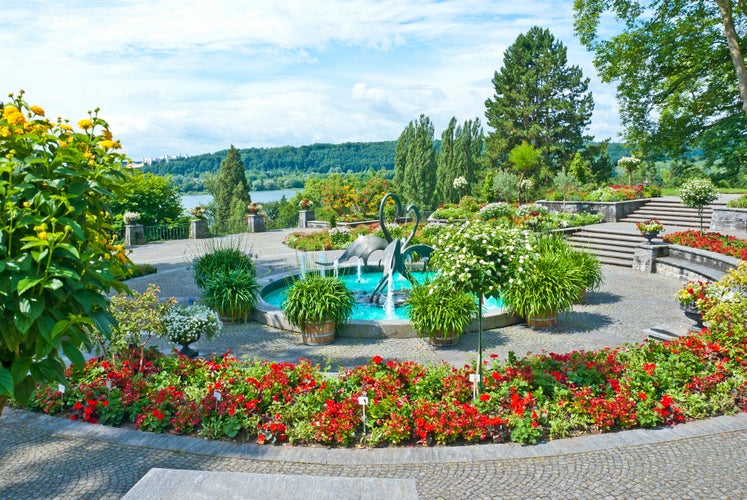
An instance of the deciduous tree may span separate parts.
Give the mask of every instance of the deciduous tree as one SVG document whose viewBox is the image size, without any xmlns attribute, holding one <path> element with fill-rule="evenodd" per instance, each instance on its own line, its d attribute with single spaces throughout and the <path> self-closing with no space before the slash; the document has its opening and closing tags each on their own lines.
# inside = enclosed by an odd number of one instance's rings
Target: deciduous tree
<svg viewBox="0 0 747 500">
<path fill-rule="evenodd" d="M 635 0 L 575 0 L 575 31 L 581 42 L 595 54 L 595 64 L 604 82 L 617 82 L 622 121 L 626 124 L 625 139 L 638 151 L 644 152 L 649 160 L 663 157 L 678 160 L 700 153 L 716 178 L 734 180 L 744 172 L 747 159 L 747 77 L 740 42 L 747 34 L 747 9 L 744 2 L 735 3 L 731 0 L 702 1 L 688 0 L 657 0 L 645 3 Z M 615 19 L 621 28 L 617 34 L 605 36 L 599 28 L 605 16 Z"/>
</svg>

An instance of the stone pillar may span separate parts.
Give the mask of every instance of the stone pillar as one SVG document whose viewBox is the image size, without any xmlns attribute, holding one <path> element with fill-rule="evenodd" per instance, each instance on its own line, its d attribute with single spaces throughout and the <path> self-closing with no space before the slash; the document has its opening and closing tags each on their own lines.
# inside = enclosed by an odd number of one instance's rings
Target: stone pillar
<svg viewBox="0 0 747 500">
<path fill-rule="evenodd" d="M 656 266 L 655 262 L 656 258 L 669 256 L 669 244 L 645 244 L 638 245 L 635 249 L 632 268 L 635 270 L 646 273 L 656 273 Z"/>
<path fill-rule="evenodd" d="M 190 226 L 189 239 L 202 239 L 210 237 L 209 229 L 207 221 L 203 219 L 194 219 L 190 221 Z"/>
<path fill-rule="evenodd" d="M 266 229 L 265 223 L 264 216 L 259 214 L 249 214 L 247 217 L 248 228 L 249 232 L 264 232 Z"/>
<path fill-rule="evenodd" d="M 143 225 L 139 224 L 131 224 L 125 226 L 125 230 L 124 245 L 127 246 L 141 245 L 145 244 L 144 230 Z"/>
<path fill-rule="evenodd" d="M 314 220 L 315 214 L 313 210 L 299 210 L 299 217 L 298 228 L 308 228 L 308 222 Z"/>
</svg>

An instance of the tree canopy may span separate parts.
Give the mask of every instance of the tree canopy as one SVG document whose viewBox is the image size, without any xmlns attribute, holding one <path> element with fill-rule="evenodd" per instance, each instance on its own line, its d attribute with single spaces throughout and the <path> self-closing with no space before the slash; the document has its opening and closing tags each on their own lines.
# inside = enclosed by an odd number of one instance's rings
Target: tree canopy
<svg viewBox="0 0 747 500">
<path fill-rule="evenodd" d="M 485 101 L 487 124 L 495 129 L 486 140 L 487 153 L 493 165 L 504 162 L 509 152 L 515 147 L 525 141 L 541 152 L 543 167 L 558 169 L 566 165 L 575 152 L 583 148 L 585 130 L 589 124 L 593 108 L 593 98 L 588 89 L 589 81 L 578 66 L 569 66 L 565 46 L 546 29 L 533 27 L 525 34 L 519 35 L 514 43 L 504 53 L 503 67 L 494 74 L 493 83 L 496 92 L 493 98 Z"/>
<path fill-rule="evenodd" d="M 702 158 L 714 178 L 732 181 L 745 174 L 745 161 L 747 157 L 747 80 L 739 40 L 747 36 L 747 8 L 743 2 L 734 4 L 731 0 L 708 2 L 689 0 L 657 0 L 645 3 L 634 0 L 575 0 L 575 31 L 581 42 L 595 54 L 595 64 L 603 81 L 617 83 L 622 120 L 626 125 L 625 138 L 637 153 L 648 159 L 668 158 L 688 162 Z M 617 34 L 606 37 L 600 29 L 602 19 L 613 19 L 622 27 Z"/>
</svg>

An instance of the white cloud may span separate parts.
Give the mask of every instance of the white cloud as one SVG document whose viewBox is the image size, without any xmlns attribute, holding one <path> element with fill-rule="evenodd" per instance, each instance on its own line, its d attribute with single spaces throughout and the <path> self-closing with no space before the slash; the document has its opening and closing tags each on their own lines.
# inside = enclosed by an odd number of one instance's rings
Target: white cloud
<svg viewBox="0 0 747 500">
<path fill-rule="evenodd" d="M 291 0 L 266 2 L 179 0 L 142 1 L 124 0 L 95 4 L 82 0 L 4 2 L 0 28 L 0 44 L 13 50 L 0 50 L 0 69 L 7 92 L 26 89 L 28 100 L 45 107 L 51 116 L 61 115 L 77 122 L 90 109 L 98 106 L 133 159 L 177 153 L 197 154 L 222 149 L 232 143 L 239 147 L 395 139 L 407 123 L 422 113 L 431 116 L 438 136 L 452 115 L 460 121 L 476 117 L 484 121 L 484 101 L 492 95 L 492 73 L 500 68 L 503 53 L 519 34 L 535 25 L 546 26 L 569 47 L 569 63 L 579 64 L 590 78 L 596 102 L 592 133 L 613 138 L 619 129 L 613 88 L 598 83 L 589 55 L 573 40 L 571 2 L 544 0 L 508 3 L 477 0 L 414 1 L 322 0 Z"/>
</svg>

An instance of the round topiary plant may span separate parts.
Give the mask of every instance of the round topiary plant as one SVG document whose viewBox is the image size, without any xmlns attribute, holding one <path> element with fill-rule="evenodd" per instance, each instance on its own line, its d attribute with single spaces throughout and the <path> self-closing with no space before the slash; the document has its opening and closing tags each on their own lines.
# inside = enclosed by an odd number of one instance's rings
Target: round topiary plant
<svg viewBox="0 0 747 500">
<path fill-rule="evenodd" d="M 700 232 L 703 233 L 703 210 L 704 206 L 715 201 L 718 197 L 717 189 L 709 179 L 693 179 L 683 184 L 679 190 L 678 194 L 684 204 L 689 207 L 697 209 L 700 219 Z"/>
</svg>

